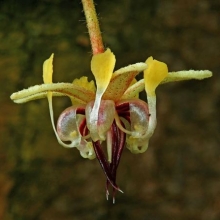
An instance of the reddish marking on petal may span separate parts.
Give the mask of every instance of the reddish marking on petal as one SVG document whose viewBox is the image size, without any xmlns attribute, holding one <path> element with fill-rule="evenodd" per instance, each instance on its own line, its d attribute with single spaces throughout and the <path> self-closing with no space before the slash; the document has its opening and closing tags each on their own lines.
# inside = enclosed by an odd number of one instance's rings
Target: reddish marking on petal
<svg viewBox="0 0 220 220">
<path fill-rule="evenodd" d="M 85 108 L 77 108 L 76 110 L 76 114 L 80 114 L 85 115 Z"/>
<path fill-rule="evenodd" d="M 116 100 L 114 101 L 120 100 L 121 97 L 128 88 L 131 83 L 135 77 L 139 72 L 137 71 L 130 71 L 119 74 L 115 74 L 113 75 L 109 84 L 103 96 L 103 99 L 110 100 Z"/>
<path fill-rule="evenodd" d="M 123 117 L 124 118 L 130 123 L 130 107 L 129 102 L 123 102 L 121 103 L 120 103 L 116 105 L 116 110 L 119 116 L 119 117 Z"/>
<path fill-rule="evenodd" d="M 83 137 L 85 135 L 86 123 L 86 119 L 82 119 L 84 120 L 80 123 L 79 128 L 80 133 Z"/>
<path fill-rule="evenodd" d="M 87 126 L 86 125 L 83 132 L 83 136 L 84 136 L 88 135 L 89 131 Z"/>
<path fill-rule="evenodd" d="M 130 112 L 117 112 L 119 116 L 119 117 L 123 117 L 125 119 L 130 123 Z"/>
<path fill-rule="evenodd" d="M 129 101 L 125 102 L 127 101 L 116 104 L 116 110 L 119 111 L 129 111 L 130 107 L 129 109 Z"/>
<path fill-rule="evenodd" d="M 112 175 L 113 181 L 113 182 L 116 186 L 116 179 L 117 169 L 119 164 L 123 149 L 124 149 L 125 143 L 126 134 L 118 128 L 115 121 L 114 121 L 111 128 L 112 138 L 112 160 L 110 164 L 110 170 Z M 114 187 L 113 189 L 112 195 L 113 197 L 113 203 L 115 203 L 115 199 L 116 191 Z M 108 189 L 109 183 L 107 179 L 106 186 L 106 195 L 108 195 Z M 123 128 L 124 126 L 124 125 L 121 121 Z"/>
<path fill-rule="evenodd" d="M 116 161 L 116 168 L 118 167 L 122 153 L 123 150 L 125 145 L 126 134 L 118 128 L 117 127 L 119 136 L 118 141 L 119 141 L 118 146 Z M 125 127 L 123 122 L 121 121 L 122 126 Z"/>
<path fill-rule="evenodd" d="M 116 171 L 119 164 L 123 148 L 124 148 L 125 140 L 125 136 L 126 136 L 124 132 L 122 131 L 117 127 L 115 122 L 114 122 L 112 127 L 114 127 L 114 139 L 113 137 L 114 143 L 113 148 L 113 153 L 112 164 L 113 164 L 112 168 L 112 172 L 116 175 Z M 121 123 L 124 128 L 124 125 L 121 121 Z"/>
<path fill-rule="evenodd" d="M 93 144 L 94 150 L 96 154 L 96 156 L 105 174 L 107 178 L 107 179 L 114 189 L 118 190 L 120 191 L 119 187 L 114 183 L 114 181 L 110 168 L 109 163 L 106 158 L 103 151 L 102 151 L 100 142 L 98 141 L 94 142 L 92 142 Z"/>
</svg>

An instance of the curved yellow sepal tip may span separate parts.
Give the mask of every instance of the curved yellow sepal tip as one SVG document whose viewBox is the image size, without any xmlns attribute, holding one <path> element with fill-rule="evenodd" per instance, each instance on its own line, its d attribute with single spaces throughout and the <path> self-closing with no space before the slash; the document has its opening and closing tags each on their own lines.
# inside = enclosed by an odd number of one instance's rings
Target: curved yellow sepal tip
<svg viewBox="0 0 220 220">
<path fill-rule="evenodd" d="M 112 76 L 116 60 L 114 55 L 109 48 L 104 53 L 98 54 L 93 56 L 91 62 L 91 70 L 95 78 L 97 86 L 97 89 L 102 91 L 103 92 L 104 92 L 108 85 Z"/>
<path fill-rule="evenodd" d="M 54 54 L 51 54 L 50 58 L 46 60 L 45 61 L 43 64 L 43 79 L 44 83 L 52 83 L 53 66 L 53 60 Z"/>
<path fill-rule="evenodd" d="M 160 83 L 168 74 L 168 68 L 166 64 L 164 63 L 153 59 L 153 57 L 149 57 L 146 61 L 146 62 L 148 66 L 144 73 L 145 89 L 148 95 L 155 95 L 155 90 L 156 88 Z"/>
</svg>

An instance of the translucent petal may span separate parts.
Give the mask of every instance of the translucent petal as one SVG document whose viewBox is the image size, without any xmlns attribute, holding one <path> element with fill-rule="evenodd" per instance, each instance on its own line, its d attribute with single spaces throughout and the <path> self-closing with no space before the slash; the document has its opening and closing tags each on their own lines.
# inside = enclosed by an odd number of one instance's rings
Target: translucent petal
<svg viewBox="0 0 220 220">
<path fill-rule="evenodd" d="M 49 111 L 52 125 L 53 129 L 59 144 L 60 144 L 64 147 L 71 148 L 76 146 L 74 144 L 76 143 L 70 144 L 65 144 L 60 138 L 56 130 L 54 122 L 53 108 L 52 99 L 52 93 L 50 92 L 49 91 L 47 95 L 49 106 Z"/>
<path fill-rule="evenodd" d="M 57 131 L 58 135 L 62 141 L 69 141 L 71 142 L 70 146 L 73 147 L 77 147 L 77 148 L 80 152 L 80 153 L 83 158 L 94 159 L 95 157 L 95 153 L 91 142 L 87 142 L 82 136 L 80 133 L 79 128 L 80 123 L 84 120 L 85 116 L 83 115 L 77 114 L 77 110 L 79 109 L 83 109 L 86 107 L 82 106 L 72 106 L 63 111 L 58 120 L 57 125 Z"/>
<path fill-rule="evenodd" d="M 57 131 L 60 138 L 64 141 L 70 141 L 76 137 L 80 136 L 79 135 L 79 124 L 83 119 L 84 116 L 81 115 L 77 116 L 77 109 L 81 107 L 79 106 L 71 106 L 63 111 L 59 117 L 58 119 L 57 126 Z M 83 106 L 80 108 L 84 108 L 84 106 Z"/>
<path fill-rule="evenodd" d="M 124 131 L 132 136 L 132 137 L 137 138 L 142 138 L 146 135 L 148 131 L 149 121 L 149 112 L 147 103 L 139 99 L 128 99 L 130 100 L 125 100 L 121 101 L 116 104 L 116 109 L 118 110 L 124 106 L 125 108 L 125 105 L 129 105 L 129 111 L 128 109 L 130 121 L 130 131 L 126 132 L 127 131 Z M 121 125 L 120 128 L 121 130 Z"/>
<path fill-rule="evenodd" d="M 77 148 L 80 152 L 80 153 L 83 158 L 93 159 L 97 156 L 96 155 L 94 151 L 94 149 L 92 143 L 93 142 L 88 142 L 84 140 L 83 139 L 81 143 Z"/>
<path fill-rule="evenodd" d="M 147 104 L 144 101 L 136 99 L 138 100 L 129 101 L 130 113 L 131 129 L 133 138 L 134 137 L 139 138 L 143 137 L 146 133 L 148 129 L 149 113 Z"/>
<path fill-rule="evenodd" d="M 144 63 L 135 63 L 137 64 L 130 65 L 126 67 L 120 69 L 115 72 L 114 73 L 108 86 L 103 96 L 103 99 L 107 99 L 116 101 L 120 100 L 121 97 L 131 84 L 137 74 L 147 68 L 147 65 Z"/>
<path fill-rule="evenodd" d="M 145 137 L 146 138 L 135 138 L 131 136 L 128 136 L 126 140 L 127 146 L 127 147 L 131 152 L 132 153 L 136 154 L 140 153 L 144 153 L 148 148 L 149 143 L 149 139 Z"/>
<path fill-rule="evenodd" d="M 162 62 L 155 60 L 154 61 L 152 57 L 149 57 L 146 61 L 148 67 L 144 72 L 145 89 L 148 95 L 152 96 L 155 95 L 155 90 L 156 88 L 160 83 L 168 74 L 168 69 L 166 64 Z"/>
<path fill-rule="evenodd" d="M 111 100 L 102 100 L 100 103 L 100 107 L 98 113 L 98 120 L 96 121 L 91 113 L 93 108 L 94 103 L 93 101 L 88 103 L 86 107 L 86 116 L 87 126 L 90 131 L 90 133 L 91 137 L 94 142 L 98 140 L 105 140 L 107 131 L 109 130 L 113 122 L 115 114 L 115 103 Z"/>
<path fill-rule="evenodd" d="M 82 112 L 85 108 L 85 106 L 83 106 L 77 105 L 79 106 L 74 106 L 70 107 L 63 111 L 59 117 L 57 124 L 57 133 L 61 141 L 69 141 L 72 143 L 63 145 L 69 147 L 77 147 L 77 148 L 80 152 L 80 153 L 83 158 L 94 159 L 95 157 L 96 156 L 91 142 L 89 142 L 83 138 L 80 132 L 79 128 L 80 124 L 84 121 L 85 117 L 84 115 L 78 114 L 79 110 Z"/>
<path fill-rule="evenodd" d="M 139 99 L 128 99 L 130 100 L 125 100 L 121 101 L 116 104 L 116 109 L 121 118 L 122 121 L 123 117 L 129 122 L 127 123 L 123 123 L 126 125 L 126 129 L 121 126 L 119 118 L 115 117 L 117 125 L 121 130 L 127 134 L 127 138 L 126 140 L 128 149 L 133 153 L 142 153 L 146 151 L 148 146 L 149 139 L 148 135 L 149 127 L 149 115 L 148 104 L 145 102 Z"/>
</svg>

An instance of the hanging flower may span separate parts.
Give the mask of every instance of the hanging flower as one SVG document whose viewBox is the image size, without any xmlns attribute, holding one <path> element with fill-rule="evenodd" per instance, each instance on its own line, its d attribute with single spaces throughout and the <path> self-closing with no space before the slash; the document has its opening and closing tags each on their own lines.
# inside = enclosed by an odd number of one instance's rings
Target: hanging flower
<svg viewBox="0 0 220 220">
<path fill-rule="evenodd" d="M 93 81 L 88 82 L 87 77 L 82 77 L 73 81 L 73 83 L 52 83 L 53 65 L 53 55 L 43 63 L 43 78 L 44 84 L 34 86 L 12 94 L 11 99 L 16 103 L 24 103 L 35 99 L 46 98 L 48 99 L 50 115 L 53 129 L 58 141 L 62 146 L 70 148 L 75 147 L 78 149 L 82 157 L 90 159 L 97 158 L 107 178 L 106 189 L 106 193 L 107 199 L 109 194 L 108 188 L 110 184 L 113 188 L 113 203 L 116 191 L 121 191 L 116 182 L 116 174 L 122 152 L 125 146 L 133 153 L 142 153 L 147 150 L 149 140 L 154 132 L 156 125 L 156 96 L 155 91 L 158 85 L 169 82 L 192 79 L 203 79 L 211 76 L 212 74 L 209 70 L 199 71 L 190 70 L 190 71 L 169 72 L 166 64 L 149 57 L 145 63 L 141 62 L 125 67 L 113 72 L 116 60 L 114 55 L 109 48 L 105 52 L 93 56 L 91 62 L 91 70 L 95 78 L 96 86 Z M 64 110 L 58 118 L 57 126 L 55 128 L 52 100 L 52 96 L 68 96 L 72 102 L 72 106 Z M 147 96 L 147 103 L 138 98 L 139 93 L 145 89 Z M 142 71 L 144 74 L 144 78 L 138 81 L 134 78 Z M 104 149 L 106 145 L 107 156 L 105 155 Z"/>
</svg>

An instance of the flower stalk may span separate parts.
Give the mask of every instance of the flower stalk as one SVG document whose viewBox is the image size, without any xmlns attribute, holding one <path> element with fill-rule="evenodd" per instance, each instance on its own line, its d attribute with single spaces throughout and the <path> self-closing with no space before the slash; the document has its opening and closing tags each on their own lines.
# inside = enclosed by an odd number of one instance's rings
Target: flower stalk
<svg viewBox="0 0 220 220">
<path fill-rule="evenodd" d="M 105 52 L 104 51 L 104 48 L 102 38 L 98 20 L 96 11 L 95 9 L 93 0 L 82 0 L 83 7 L 86 19 L 87 26 L 90 38 L 93 54 L 94 55 Z"/>
</svg>

